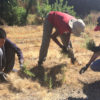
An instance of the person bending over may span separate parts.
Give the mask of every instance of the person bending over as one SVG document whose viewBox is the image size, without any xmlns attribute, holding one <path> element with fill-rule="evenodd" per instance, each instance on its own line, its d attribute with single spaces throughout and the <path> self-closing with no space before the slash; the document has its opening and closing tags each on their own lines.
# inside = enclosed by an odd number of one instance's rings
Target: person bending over
<svg viewBox="0 0 100 100">
<path fill-rule="evenodd" d="M 75 36 L 80 36 L 80 33 L 84 31 L 85 25 L 85 24 L 82 19 L 77 19 L 74 17 L 66 13 L 61 12 L 57 11 L 51 11 L 46 17 L 44 22 L 43 29 L 43 33 L 42 42 L 39 55 L 38 66 L 40 66 L 44 63 L 42 62 L 45 61 L 47 54 L 50 41 L 51 37 L 52 39 L 61 49 L 65 51 L 69 51 L 70 49 L 69 50 L 70 38 L 72 32 Z M 71 60 L 73 64 L 76 60 L 76 58 L 74 56 L 73 51 L 71 51 L 72 53 L 70 57 L 71 57 Z M 59 36 L 60 36 L 62 43 L 59 42 L 57 38 Z M 52 35 L 52 32 L 53 28 L 57 29 L 56 30 Z"/>
</svg>

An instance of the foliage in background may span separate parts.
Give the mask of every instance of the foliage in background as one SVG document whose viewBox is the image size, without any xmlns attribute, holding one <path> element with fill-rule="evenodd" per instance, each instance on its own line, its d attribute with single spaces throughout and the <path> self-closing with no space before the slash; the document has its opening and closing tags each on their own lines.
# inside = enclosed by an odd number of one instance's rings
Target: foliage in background
<svg viewBox="0 0 100 100">
<path fill-rule="evenodd" d="M 26 13 L 26 11 L 23 7 L 19 7 L 17 6 L 12 8 L 14 12 L 15 19 L 13 23 L 14 24 L 20 25 L 24 24 L 24 20 L 25 22 L 24 17 Z"/>
<path fill-rule="evenodd" d="M 68 6 L 67 3 L 67 0 L 64 5 L 63 3 L 63 0 L 59 0 L 59 3 L 58 0 L 56 0 L 56 2 L 55 3 L 51 5 L 49 4 L 49 0 L 42 0 L 42 2 L 41 4 L 38 0 L 37 5 L 37 14 L 40 18 L 41 16 L 42 21 L 46 15 L 51 11 L 56 11 L 67 12 L 72 15 L 75 16 L 76 14 L 73 9 L 73 6 Z"/>
<path fill-rule="evenodd" d="M 2 20 L 6 20 L 4 21 L 9 25 L 14 25 L 15 24 L 20 25 L 22 22 L 23 17 L 26 12 L 24 8 L 18 6 L 18 4 L 16 0 L 0 0 L 0 17 L 1 21 L 0 19 L 2 25 L 3 24 L 5 23 L 2 23 Z"/>
<path fill-rule="evenodd" d="M 85 23 L 89 25 L 96 25 L 97 23 L 97 19 L 100 15 L 100 12 L 94 11 L 91 12 L 91 13 L 84 18 Z"/>
<path fill-rule="evenodd" d="M 37 15 L 34 20 L 33 19 L 31 23 L 29 20 L 30 24 L 39 24 L 43 22 L 43 20 L 47 14 L 48 12 L 49 14 L 49 12 L 54 10 L 55 11 L 67 12 L 72 15 L 75 16 L 76 16 L 76 12 L 74 10 L 74 2 L 76 3 L 74 0 L 70 1 L 70 0 L 52 0 L 53 1 L 52 5 L 50 2 L 52 1 L 50 0 L 0 0 L 0 25 L 4 24 L 13 25 L 19 25 L 28 24 L 28 21 L 26 21 L 31 19 L 27 19 L 27 18 L 30 13 L 33 17 L 33 15 Z M 91 13 L 85 15 L 85 20 L 84 18 L 85 23 L 91 25 L 91 24 L 94 25 L 96 24 L 97 18 L 98 17 L 100 16 L 100 13 L 95 11 L 96 12 L 92 11 Z M 80 0 L 77 3 L 78 3 L 81 8 L 81 9 L 78 8 L 79 12 L 80 11 L 80 9 L 83 14 L 82 7 L 84 6 L 80 6 L 82 2 L 80 2 Z M 69 3 L 71 2 L 73 5 L 73 6 L 68 6 L 70 5 Z M 86 7 L 85 9 L 87 10 Z"/>
</svg>

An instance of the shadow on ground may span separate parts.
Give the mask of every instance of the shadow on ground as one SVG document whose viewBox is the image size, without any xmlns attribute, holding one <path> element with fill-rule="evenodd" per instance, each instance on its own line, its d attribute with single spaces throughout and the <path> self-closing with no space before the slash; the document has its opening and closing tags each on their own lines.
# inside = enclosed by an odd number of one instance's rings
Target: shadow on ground
<svg viewBox="0 0 100 100">
<path fill-rule="evenodd" d="M 30 76 L 23 74 L 25 73 L 19 73 L 19 76 L 23 78 L 26 77 L 27 78 L 31 78 L 33 82 L 34 81 L 38 80 L 38 81 L 41 85 L 42 86 L 49 87 L 50 88 L 54 88 L 58 87 L 62 85 L 62 80 L 64 76 L 63 75 L 63 68 L 65 68 L 66 64 L 58 64 L 60 65 L 52 66 L 51 68 L 47 68 L 45 67 L 44 69 L 44 66 L 35 66 L 31 69 L 29 70 L 36 75 L 34 76 L 36 77 L 28 77 Z"/>
<path fill-rule="evenodd" d="M 100 81 L 95 81 L 95 82 L 87 84 L 86 83 L 82 83 L 84 84 L 83 91 L 83 93 L 88 97 L 86 99 L 80 98 L 75 98 L 69 97 L 68 100 L 100 100 Z"/>
<path fill-rule="evenodd" d="M 85 100 L 87 99 L 79 98 L 75 98 L 69 97 L 68 100 Z M 67 99 L 66 98 L 66 100 L 67 100 Z"/>
</svg>

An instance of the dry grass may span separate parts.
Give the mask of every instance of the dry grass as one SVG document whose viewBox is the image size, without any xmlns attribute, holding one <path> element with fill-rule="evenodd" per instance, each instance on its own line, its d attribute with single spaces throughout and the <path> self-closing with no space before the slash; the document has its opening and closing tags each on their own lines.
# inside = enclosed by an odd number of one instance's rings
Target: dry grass
<svg viewBox="0 0 100 100">
<path fill-rule="evenodd" d="M 82 48 L 82 44 L 83 45 L 85 40 L 84 37 L 85 36 L 79 37 L 75 37 L 72 35 L 71 39 L 73 46 L 75 54 L 80 64 L 81 65 L 72 65 L 69 58 L 64 58 L 60 53 L 60 49 L 51 39 L 51 41 L 48 54 L 47 59 L 44 63 L 44 68 L 49 70 L 48 75 L 48 76 L 51 75 L 52 79 L 54 78 L 52 85 L 57 86 L 56 84 L 61 81 L 61 79 L 57 81 L 56 81 L 58 76 L 60 78 L 59 74 L 61 73 L 62 65 L 66 69 L 65 76 L 61 78 L 65 78 L 64 80 L 64 84 L 68 85 L 72 85 L 76 87 L 82 87 L 82 85 L 80 81 L 85 82 L 89 82 L 95 80 L 99 80 L 100 74 L 100 73 L 96 73 L 89 69 L 88 70 L 85 74 L 81 75 L 79 73 L 80 68 L 84 66 L 88 61 L 90 58 L 92 54 L 93 53 L 89 51 L 84 48 Z M 39 98 L 35 100 L 41 100 L 50 100 L 49 97 L 52 96 L 52 93 L 48 93 L 47 90 L 47 85 L 43 83 L 37 77 L 35 80 L 31 78 L 23 77 L 23 75 L 18 73 L 11 73 L 8 75 L 9 83 L 5 84 L 0 84 L 0 100 L 20 100 L 22 95 L 22 98 L 24 98 L 29 95 L 31 94 L 32 97 L 36 96 Z M 25 64 L 26 64 L 28 69 L 31 69 L 36 68 L 38 59 L 39 53 L 42 37 L 42 26 L 28 26 L 20 27 L 14 26 L 12 27 L 8 26 L 4 26 L 2 27 L 6 30 L 8 38 L 10 39 L 19 46 L 22 50 L 24 56 Z M 96 44 L 99 44 L 100 36 L 99 32 L 94 33 L 96 32 L 93 31 L 93 26 L 88 26 L 86 29 L 86 33 L 87 33 L 95 40 Z M 16 61 L 15 68 L 18 69 L 19 69 L 19 65 L 17 55 L 16 57 Z M 24 99 L 27 100 L 31 100 L 31 98 L 29 99 Z M 61 85 L 57 85 L 60 86 L 63 84 L 59 84 Z"/>
</svg>

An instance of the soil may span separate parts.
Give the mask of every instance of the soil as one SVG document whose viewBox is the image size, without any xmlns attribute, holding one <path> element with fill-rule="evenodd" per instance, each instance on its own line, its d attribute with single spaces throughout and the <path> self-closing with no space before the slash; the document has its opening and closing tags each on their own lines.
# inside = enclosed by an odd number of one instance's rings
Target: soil
<svg viewBox="0 0 100 100">
<path fill-rule="evenodd" d="M 68 57 L 61 55 L 60 50 L 57 46 L 53 41 L 51 41 L 49 49 L 47 58 L 42 67 L 38 67 L 37 65 L 39 52 L 42 38 L 42 27 L 40 26 L 26 26 L 22 27 L 12 26 L 14 27 L 6 26 L 2 27 L 6 30 L 9 39 L 11 40 L 19 46 L 23 52 L 25 63 L 27 67 L 31 72 L 35 74 L 35 77 L 31 77 L 21 72 L 19 68 L 19 65 L 17 55 L 16 58 L 16 62 L 14 68 L 20 71 L 16 72 L 12 72 L 6 76 L 8 76 L 8 82 L 6 83 L 0 83 L 0 100 L 100 100 L 100 72 L 95 72 L 89 68 L 85 73 L 80 75 L 79 72 L 82 67 L 85 66 L 92 55 L 92 52 L 91 52 L 85 48 L 83 46 L 85 39 L 84 37 L 78 37 L 72 36 L 71 38 L 71 42 L 72 40 L 75 55 L 79 63 L 73 64 L 71 64 L 70 60 Z M 91 31 L 91 27 L 86 28 L 90 32 L 89 35 L 95 40 L 96 44 L 98 44 L 100 39 L 100 36 L 98 32 L 94 34 L 93 33 L 95 32 Z"/>
</svg>

